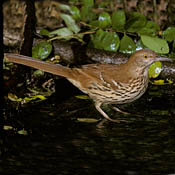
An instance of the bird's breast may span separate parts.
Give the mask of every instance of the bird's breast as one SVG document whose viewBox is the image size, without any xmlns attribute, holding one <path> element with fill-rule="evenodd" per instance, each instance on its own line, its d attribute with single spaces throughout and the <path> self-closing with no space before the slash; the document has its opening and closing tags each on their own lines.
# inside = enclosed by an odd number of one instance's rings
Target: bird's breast
<svg viewBox="0 0 175 175">
<path fill-rule="evenodd" d="M 121 104 L 128 103 L 134 101 L 143 95 L 147 88 L 149 79 L 148 78 L 148 74 L 144 72 L 138 76 L 132 77 L 126 82 L 125 83 L 117 81 L 113 79 L 111 79 L 111 83 L 107 86 L 104 84 L 99 84 L 97 83 L 91 84 L 90 89 L 90 93 L 89 95 L 94 99 L 96 99 L 102 102 L 107 104 L 112 103 Z"/>
</svg>

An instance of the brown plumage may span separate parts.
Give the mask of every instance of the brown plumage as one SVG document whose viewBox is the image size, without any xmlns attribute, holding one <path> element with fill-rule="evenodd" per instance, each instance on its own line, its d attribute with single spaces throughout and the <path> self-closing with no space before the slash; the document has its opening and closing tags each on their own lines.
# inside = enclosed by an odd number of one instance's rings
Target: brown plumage
<svg viewBox="0 0 175 175">
<path fill-rule="evenodd" d="M 170 59 L 163 57 L 158 56 L 155 52 L 147 49 L 142 49 L 144 50 L 137 51 L 129 58 L 128 62 L 119 65 L 109 64 L 93 64 L 85 65 L 80 68 L 70 68 L 62 66 L 58 64 L 46 63 L 46 62 L 29 57 L 16 54 L 5 53 L 5 58 L 12 62 L 22 64 L 28 66 L 48 72 L 57 75 L 62 76 L 68 79 L 68 80 L 82 91 L 87 94 L 94 100 L 96 109 L 107 119 L 114 122 L 121 122 L 118 120 L 114 120 L 109 117 L 101 108 L 101 104 L 119 104 L 128 103 L 133 101 L 139 98 L 146 90 L 148 86 L 149 77 L 148 76 L 148 67 L 156 61 L 170 61 Z M 118 108 L 114 108 L 118 111 L 120 111 Z"/>
</svg>

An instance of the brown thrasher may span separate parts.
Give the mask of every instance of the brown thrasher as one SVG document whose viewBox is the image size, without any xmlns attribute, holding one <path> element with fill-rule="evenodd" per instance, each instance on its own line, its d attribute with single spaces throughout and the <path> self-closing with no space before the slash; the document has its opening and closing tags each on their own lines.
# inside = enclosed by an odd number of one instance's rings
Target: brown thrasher
<svg viewBox="0 0 175 175">
<path fill-rule="evenodd" d="M 155 52 L 147 49 L 143 49 L 135 52 L 129 59 L 126 63 L 118 65 L 110 64 L 92 64 L 84 65 L 80 68 L 70 68 L 62 66 L 63 65 L 49 63 L 36 59 L 26 56 L 15 54 L 9 53 L 5 53 L 4 55 L 6 59 L 12 62 L 22 64 L 28 66 L 48 72 L 57 75 L 62 76 L 68 79 L 71 83 L 77 87 L 82 91 L 87 94 L 94 100 L 96 109 L 107 119 L 114 122 L 120 122 L 120 120 L 114 120 L 109 117 L 101 108 L 101 104 L 122 104 L 131 102 L 139 98 L 146 90 L 148 86 L 149 79 L 148 74 L 148 68 L 153 62 L 160 61 L 170 61 L 170 59 L 163 57 L 158 56 Z M 120 111 L 118 108 L 114 108 L 115 110 Z"/>
</svg>

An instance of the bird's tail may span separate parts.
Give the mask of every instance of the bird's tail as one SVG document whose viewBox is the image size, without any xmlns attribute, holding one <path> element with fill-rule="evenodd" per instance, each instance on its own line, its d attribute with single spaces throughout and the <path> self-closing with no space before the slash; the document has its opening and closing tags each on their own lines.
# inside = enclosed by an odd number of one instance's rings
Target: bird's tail
<svg viewBox="0 0 175 175">
<path fill-rule="evenodd" d="M 24 65 L 38 69 L 39 69 L 46 72 L 61 76 L 68 78 L 70 78 L 73 76 L 71 75 L 72 71 L 71 68 L 66 67 L 59 64 L 47 63 L 47 62 L 32 58 L 32 57 L 25 56 L 17 54 L 9 53 L 5 53 L 4 56 L 5 60 L 7 60 L 11 62 L 20 64 Z"/>
</svg>

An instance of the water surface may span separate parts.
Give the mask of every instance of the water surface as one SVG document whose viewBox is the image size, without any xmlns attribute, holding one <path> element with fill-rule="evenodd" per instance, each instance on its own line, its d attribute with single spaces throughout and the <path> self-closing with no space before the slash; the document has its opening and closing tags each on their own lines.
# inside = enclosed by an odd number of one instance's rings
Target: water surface
<svg viewBox="0 0 175 175">
<path fill-rule="evenodd" d="M 118 124 L 109 122 L 105 122 L 102 128 L 97 127 L 98 122 L 94 123 L 79 122 L 76 118 L 93 118 L 100 119 L 101 115 L 96 111 L 91 101 L 78 99 L 73 97 L 61 103 L 54 103 L 52 99 L 49 99 L 44 102 L 22 106 L 17 111 L 11 103 L 6 105 L 5 113 L 6 117 L 5 124 L 13 126 L 16 130 L 8 130 L 4 132 L 6 133 L 4 148 L 5 152 L 2 162 L 1 160 L 0 174 L 4 175 L 6 174 L 25 175 L 42 174 L 67 175 L 72 174 L 76 175 L 89 174 L 111 174 L 126 174 L 130 175 L 141 174 L 147 174 L 151 175 L 158 174 L 166 175 L 171 174 L 175 174 L 175 108 L 174 92 L 168 87 L 154 87 L 148 90 L 144 96 L 132 104 L 119 106 L 124 110 L 131 112 L 133 115 L 126 116 L 116 113 L 111 113 L 113 118 L 120 118 L 128 121 Z M 20 135 L 17 131 L 24 128 L 27 131 L 28 135 Z M 136 112 L 140 117 L 136 116 Z"/>
</svg>

